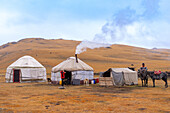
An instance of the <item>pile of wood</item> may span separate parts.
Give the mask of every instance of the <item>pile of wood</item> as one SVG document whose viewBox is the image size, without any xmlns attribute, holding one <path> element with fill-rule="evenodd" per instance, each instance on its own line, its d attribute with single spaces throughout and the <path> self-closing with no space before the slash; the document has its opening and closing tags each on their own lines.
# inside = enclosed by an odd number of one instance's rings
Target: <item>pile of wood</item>
<svg viewBox="0 0 170 113">
<path fill-rule="evenodd" d="M 105 87 L 109 86 L 113 86 L 114 85 L 113 82 L 113 78 L 111 77 L 100 77 L 99 80 L 99 85 L 102 86 L 107 86 Z"/>
</svg>

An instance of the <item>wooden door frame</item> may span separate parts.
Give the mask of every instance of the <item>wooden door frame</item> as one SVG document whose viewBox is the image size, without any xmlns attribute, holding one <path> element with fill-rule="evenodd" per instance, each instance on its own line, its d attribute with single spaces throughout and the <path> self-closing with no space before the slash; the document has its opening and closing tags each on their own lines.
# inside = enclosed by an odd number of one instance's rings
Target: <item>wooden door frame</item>
<svg viewBox="0 0 170 113">
<path fill-rule="evenodd" d="M 13 83 L 20 83 L 20 76 L 21 70 L 19 69 L 13 69 Z M 19 70 L 19 82 L 14 82 L 14 70 Z"/>
</svg>

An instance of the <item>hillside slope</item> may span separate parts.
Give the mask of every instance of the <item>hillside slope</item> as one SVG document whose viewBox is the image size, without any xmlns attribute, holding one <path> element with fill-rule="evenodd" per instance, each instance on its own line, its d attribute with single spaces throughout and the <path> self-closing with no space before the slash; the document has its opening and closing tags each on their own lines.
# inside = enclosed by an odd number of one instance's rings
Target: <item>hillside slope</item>
<svg viewBox="0 0 170 113">
<path fill-rule="evenodd" d="M 79 57 L 79 58 L 94 68 L 95 72 L 105 71 L 106 70 L 111 67 L 127 67 L 131 65 L 132 63 L 137 67 L 135 68 L 139 68 L 142 62 L 145 62 L 147 66 L 150 70 L 158 70 L 169 71 L 170 69 L 170 50 L 168 49 L 147 49 L 135 47 L 124 45 L 112 45 L 111 48 L 104 48 L 92 49 L 94 50 L 89 49 L 85 52 L 77 56 Z M 17 42 L 13 42 L 0 46 L 0 74 L 5 74 L 6 68 L 12 63 L 20 57 L 24 55 L 30 55 L 32 56 L 45 66 L 47 69 L 48 74 L 50 74 L 51 70 L 51 68 L 66 59 L 71 56 L 74 56 L 76 46 L 80 43 L 79 41 L 67 40 L 57 39 L 53 40 L 53 39 L 49 40 L 40 38 L 30 38 L 28 39 L 24 39 Z"/>
</svg>

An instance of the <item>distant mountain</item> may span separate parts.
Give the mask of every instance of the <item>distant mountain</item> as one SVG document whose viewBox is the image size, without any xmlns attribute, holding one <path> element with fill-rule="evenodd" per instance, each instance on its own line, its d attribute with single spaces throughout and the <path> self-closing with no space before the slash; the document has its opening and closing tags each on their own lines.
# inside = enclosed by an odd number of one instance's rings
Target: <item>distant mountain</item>
<svg viewBox="0 0 170 113">
<path fill-rule="evenodd" d="M 93 50 L 89 49 L 85 52 L 77 56 L 82 60 L 85 61 L 85 62 L 93 67 L 96 73 L 97 72 L 104 71 L 111 67 L 127 67 L 133 64 L 138 68 L 141 66 L 141 63 L 145 62 L 147 66 L 150 70 L 170 70 L 170 49 L 147 49 L 136 47 L 124 45 L 115 44 L 110 47 L 93 49 Z M 49 39 L 49 40 L 41 38 L 30 38 L 26 39 L 23 39 L 17 42 L 11 42 L 0 46 L 0 74 L 5 74 L 6 69 L 9 65 L 20 57 L 26 55 L 30 55 L 32 56 L 45 66 L 47 69 L 48 74 L 50 74 L 51 70 L 51 68 L 66 59 L 71 56 L 74 56 L 76 47 L 80 42 L 80 41 L 69 40 L 57 39 Z"/>
</svg>

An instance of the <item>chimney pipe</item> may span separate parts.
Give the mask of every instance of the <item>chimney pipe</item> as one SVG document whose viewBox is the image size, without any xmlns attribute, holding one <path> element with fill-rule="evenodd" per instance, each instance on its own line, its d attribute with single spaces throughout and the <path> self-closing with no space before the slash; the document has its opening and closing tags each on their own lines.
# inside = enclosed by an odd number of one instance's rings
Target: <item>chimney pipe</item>
<svg viewBox="0 0 170 113">
<path fill-rule="evenodd" d="M 77 53 L 76 55 L 75 53 L 76 63 L 78 63 Z"/>
</svg>

